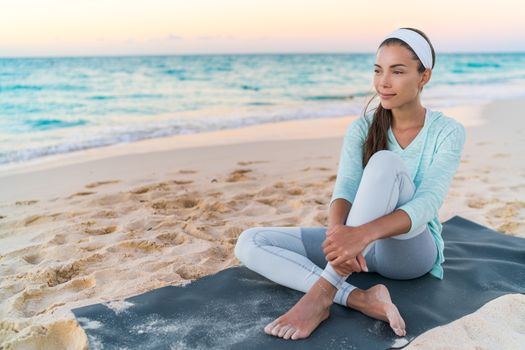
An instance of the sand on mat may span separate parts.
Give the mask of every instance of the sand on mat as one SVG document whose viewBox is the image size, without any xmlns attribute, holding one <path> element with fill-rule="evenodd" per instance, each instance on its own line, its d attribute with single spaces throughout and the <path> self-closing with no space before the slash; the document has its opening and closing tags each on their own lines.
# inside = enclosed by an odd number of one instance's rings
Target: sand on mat
<svg viewBox="0 0 525 350">
<path fill-rule="evenodd" d="M 185 284 L 192 280 L 239 264 L 232 251 L 241 231 L 254 226 L 326 226 L 329 200 L 334 185 L 342 139 L 346 127 L 355 117 L 288 122 L 146 141 L 54 157 L 0 169 L 0 345 L 6 349 L 86 348 L 88 339 L 69 310 L 89 304 L 116 301 L 163 286 Z M 462 161 L 440 212 L 442 222 L 457 214 L 504 233 L 525 238 L 525 187 L 524 122 L 519 112 L 525 108 L 525 100 L 516 99 L 475 106 L 442 109 L 446 114 L 462 122 L 467 127 L 467 141 Z M 408 348 L 509 348 L 523 343 L 525 295 L 512 295 L 498 298 L 471 315 L 423 334 Z"/>
</svg>

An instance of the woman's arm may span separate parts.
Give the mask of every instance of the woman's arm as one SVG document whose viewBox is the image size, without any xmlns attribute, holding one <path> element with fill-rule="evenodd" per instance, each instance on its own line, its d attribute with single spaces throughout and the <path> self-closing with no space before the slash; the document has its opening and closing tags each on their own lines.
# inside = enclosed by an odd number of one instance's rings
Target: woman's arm
<svg viewBox="0 0 525 350">
<path fill-rule="evenodd" d="M 331 205 L 329 209 L 328 222 L 328 229 L 329 229 L 337 224 L 345 224 L 349 213 L 351 209 L 352 204 L 346 200 L 341 198 L 337 198 L 339 199 L 334 200 Z"/>
<path fill-rule="evenodd" d="M 362 254 L 363 250 L 371 243 L 376 240 L 405 233 L 410 228 L 411 222 L 407 213 L 401 210 L 395 210 L 394 212 L 378 218 L 365 224 L 354 227 L 345 225 L 340 223 L 335 223 L 334 227 L 327 229 L 327 237 L 323 244 L 323 251 L 327 260 L 329 261 L 336 272 L 343 276 L 353 272 L 367 271 L 366 267 L 366 262 Z M 334 212 L 333 216 L 335 221 L 336 216 Z"/>
<path fill-rule="evenodd" d="M 391 213 L 378 218 L 358 227 L 360 234 L 367 238 L 366 239 L 367 245 L 376 240 L 398 235 L 405 233 L 411 229 L 411 221 L 409 216 L 404 210 L 396 209 Z"/>
<path fill-rule="evenodd" d="M 329 209 L 328 226 L 327 233 L 333 228 L 337 225 L 345 225 L 347 218 L 353 204 L 343 198 L 338 198 L 333 201 Z M 363 270 L 368 271 L 364 257 L 360 254 L 356 257 L 348 260 L 343 263 L 336 266 L 332 266 L 337 273 L 342 276 L 348 275 L 354 272 L 360 272 Z"/>
<path fill-rule="evenodd" d="M 393 212 L 381 217 L 359 226 L 358 228 L 362 235 L 367 236 L 367 242 L 370 243 L 376 240 L 405 233 L 411 228 L 411 222 L 410 218 L 406 212 L 402 210 L 396 210 Z M 337 224 L 345 225 L 347 218 L 353 204 L 344 199 L 340 198 L 333 201 L 329 209 L 328 224 L 328 230 Z"/>
</svg>

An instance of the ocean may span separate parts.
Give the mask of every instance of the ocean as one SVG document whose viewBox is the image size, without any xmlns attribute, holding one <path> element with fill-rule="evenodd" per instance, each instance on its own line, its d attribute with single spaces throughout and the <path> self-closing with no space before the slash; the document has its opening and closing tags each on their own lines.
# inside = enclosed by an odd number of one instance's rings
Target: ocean
<svg viewBox="0 0 525 350">
<path fill-rule="evenodd" d="M 0 58 L 0 165 L 23 161 L 54 154 L 171 135 L 193 133 L 287 120 L 359 115 L 375 92 L 372 85 L 375 55 L 371 54 L 279 54 L 109 57 L 19 58 Z M 432 109 L 470 104 L 525 95 L 525 53 L 438 54 L 431 81 L 426 86 L 422 94 L 422 103 Z M 379 103 L 375 98 L 369 108 Z"/>
</svg>

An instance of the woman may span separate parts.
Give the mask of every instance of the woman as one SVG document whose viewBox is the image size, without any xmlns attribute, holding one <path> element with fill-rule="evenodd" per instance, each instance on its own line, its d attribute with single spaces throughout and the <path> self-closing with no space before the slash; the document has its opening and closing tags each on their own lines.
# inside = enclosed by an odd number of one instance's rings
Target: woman
<svg viewBox="0 0 525 350">
<path fill-rule="evenodd" d="M 354 272 L 376 272 L 388 278 L 403 280 L 417 278 L 427 273 L 439 279 L 443 279 L 444 246 L 438 212 L 459 164 L 465 139 L 465 129 L 460 123 L 442 113 L 423 107 L 419 98 L 423 88 L 431 78 L 436 53 L 427 37 L 420 29 L 400 28 L 386 37 L 377 50 L 373 85 L 381 101 L 373 113 L 366 113 L 349 125 L 344 138 L 336 181 L 330 204 L 327 228 L 273 227 L 257 227 L 246 230 L 240 235 L 235 250 L 236 257 L 249 268 L 275 282 L 306 293 L 290 310 L 266 326 L 264 330 L 267 334 L 287 339 L 307 338 L 322 321 L 328 318 L 331 304 L 335 302 L 359 311 L 371 317 L 386 321 L 398 336 L 406 335 L 405 323 L 384 285 L 378 284 L 364 291 L 344 281 Z"/>
</svg>

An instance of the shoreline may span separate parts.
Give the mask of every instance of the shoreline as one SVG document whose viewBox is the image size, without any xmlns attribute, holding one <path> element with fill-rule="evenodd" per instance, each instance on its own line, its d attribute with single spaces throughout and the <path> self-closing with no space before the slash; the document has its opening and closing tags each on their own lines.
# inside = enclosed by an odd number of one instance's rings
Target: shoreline
<svg viewBox="0 0 525 350">
<path fill-rule="evenodd" d="M 28 198 L 33 191 L 39 194 L 39 189 L 34 186 L 36 182 L 30 174 L 37 173 L 46 178 L 48 174 L 60 175 L 61 171 L 65 171 L 66 177 L 66 182 L 72 179 L 68 175 L 77 175 L 73 169 L 77 166 L 83 168 L 85 179 L 71 183 L 70 190 L 75 186 L 80 186 L 81 182 L 90 182 L 97 181 L 97 177 L 128 177 L 128 171 L 138 171 L 144 176 L 148 175 L 148 171 L 142 171 L 138 168 L 124 169 L 118 167 L 112 170 L 110 165 L 115 163 L 129 165 L 124 158 L 136 156 L 138 160 L 144 161 L 146 155 L 157 158 L 164 152 L 174 152 L 174 156 L 181 157 L 181 164 L 190 159 L 187 154 L 198 154 L 200 149 L 211 147 L 229 148 L 241 144 L 251 144 L 262 147 L 270 143 L 281 142 L 285 148 L 290 141 L 302 140 L 307 141 L 325 139 L 331 144 L 341 142 L 347 126 L 359 116 L 353 116 L 297 120 L 260 124 L 251 126 L 185 135 L 177 135 L 144 140 L 124 144 L 120 144 L 49 156 L 23 162 L 0 166 L 0 192 L 3 193 L 0 203 L 11 200 L 24 200 L 24 196 Z M 485 104 L 461 106 L 439 109 L 447 115 L 453 116 L 458 113 L 462 116 L 461 123 L 466 127 L 482 125 L 487 122 L 475 114 L 491 102 Z M 103 169 L 103 173 L 89 175 L 89 166 Z M 337 157 L 340 151 L 340 145 L 330 153 Z M 156 163 L 151 166 L 155 169 L 162 169 L 162 165 Z M 41 199 L 53 194 L 47 192 L 42 192 Z M 9 190 L 18 187 L 18 193 Z M 105 161 L 111 164 L 105 165 Z"/>
</svg>

